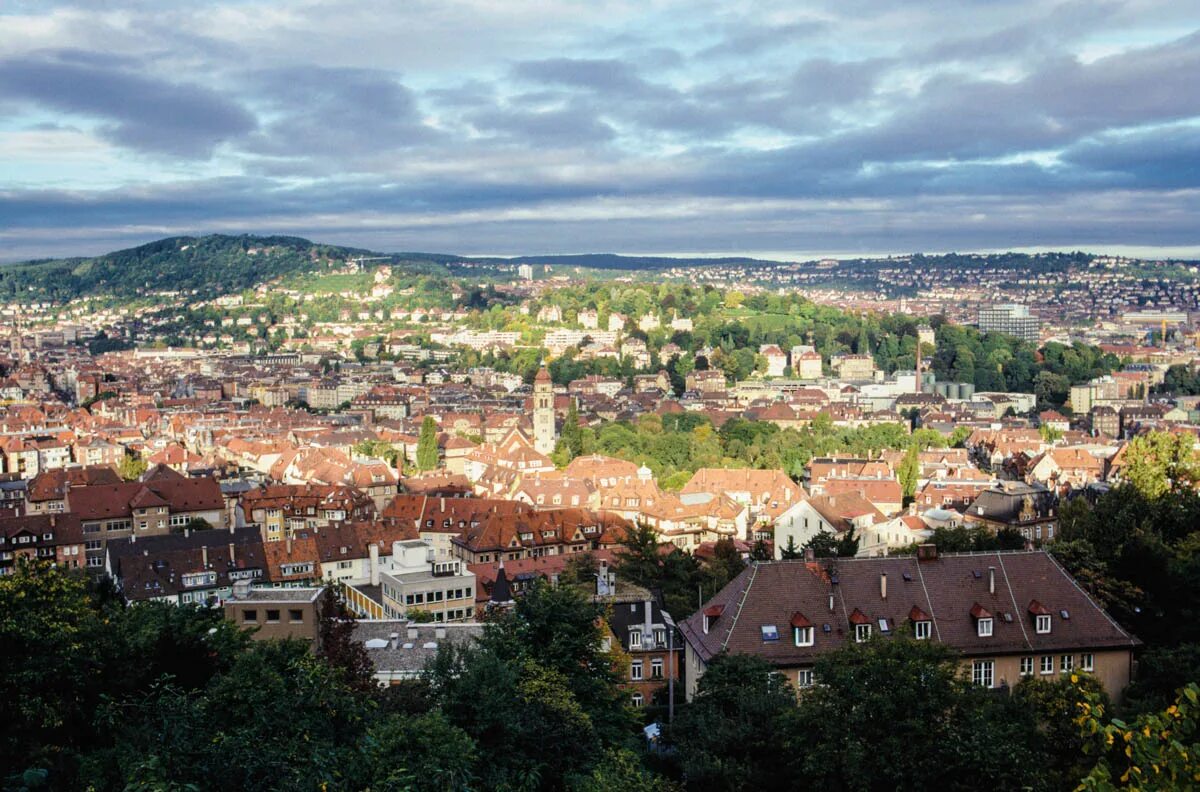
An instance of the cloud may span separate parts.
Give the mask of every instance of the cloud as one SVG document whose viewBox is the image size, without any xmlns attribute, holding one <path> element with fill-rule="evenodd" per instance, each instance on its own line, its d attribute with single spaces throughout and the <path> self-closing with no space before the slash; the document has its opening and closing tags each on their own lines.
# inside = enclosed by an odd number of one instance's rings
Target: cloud
<svg viewBox="0 0 1200 792">
<path fill-rule="evenodd" d="M 189 82 L 173 82 L 133 71 L 134 62 L 119 58 L 109 59 L 100 54 L 73 51 L 41 56 L 0 60 L 0 97 L 29 103 L 43 109 L 95 119 L 100 123 L 99 133 L 111 142 L 139 151 L 190 158 L 208 158 L 219 143 L 245 136 L 256 128 L 256 118 L 239 104 L 208 88 Z"/>
</svg>

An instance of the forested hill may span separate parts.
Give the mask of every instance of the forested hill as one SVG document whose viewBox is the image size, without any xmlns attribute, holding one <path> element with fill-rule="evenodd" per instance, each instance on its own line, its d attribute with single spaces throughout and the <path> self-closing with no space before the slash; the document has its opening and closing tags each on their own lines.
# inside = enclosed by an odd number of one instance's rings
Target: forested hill
<svg viewBox="0 0 1200 792">
<path fill-rule="evenodd" d="M 181 291 L 212 295 L 239 291 L 283 275 L 297 274 L 344 266 L 350 258 L 382 256 L 369 250 L 322 244 L 291 236 L 212 235 L 197 237 L 173 237 L 95 257 L 41 260 L 0 266 L 0 299 L 19 297 L 39 300 L 64 301 L 78 296 L 106 294 L 125 298 L 163 291 Z M 426 254 L 395 254 L 389 263 L 442 264 L 458 257 Z"/>
</svg>

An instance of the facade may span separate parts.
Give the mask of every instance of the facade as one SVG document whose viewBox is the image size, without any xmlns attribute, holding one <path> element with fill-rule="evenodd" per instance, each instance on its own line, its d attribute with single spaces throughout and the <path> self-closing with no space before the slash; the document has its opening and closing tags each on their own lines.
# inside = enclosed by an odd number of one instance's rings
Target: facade
<svg viewBox="0 0 1200 792">
<path fill-rule="evenodd" d="M 224 600 L 223 606 L 226 618 L 241 628 L 251 630 L 253 640 L 298 639 L 306 642 L 315 652 L 319 647 L 320 623 L 325 588 L 278 588 L 254 589 L 244 584 L 235 587 L 229 599 Z"/>
<path fill-rule="evenodd" d="M 1058 500 L 1054 493 L 1039 484 L 1028 484 L 1012 481 L 1003 481 L 981 492 L 966 511 L 966 520 L 994 531 L 1005 529 L 1016 529 L 1030 542 L 1050 541 L 1056 534 Z"/>
<path fill-rule="evenodd" d="M 916 557 L 833 559 L 820 562 L 786 561 L 753 564 L 679 627 L 685 642 L 686 694 L 690 701 L 708 663 L 721 652 L 753 654 L 769 661 L 799 689 L 814 686 L 813 665 L 820 655 L 852 641 L 897 640 L 902 636 L 946 644 L 959 652 L 964 676 L 986 688 L 1010 688 L 1025 677 L 1055 678 L 1077 670 L 1094 674 L 1112 696 L 1118 697 L 1130 680 L 1134 651 L 1141 643 L 1106 614 L 1050 555 L 1041 551 L 939 555 L 932 545 L 924 545 Z"/>
<path fill-rule="evenodd" d="M 394 541 L 391 555 L 378 561 L 378 571 L 372 571 L 371 585 L 379 585 L 384 617 L 394 619 L 411 616 L 415 612 L 427 613 L 433 622 L 468 621 L 475 617 L 475 576 L 461 559 L 435 560 L 433 548 L 422 540 Z"/>
<path fill-rule="evenodd" d="M 980 331 L 1001 333 L 1013 336 L 1026 341 L 1036 342 L 1039 337 L 1040 323 L 1037 317 L 1031 315 L 1027 306 L 1019 304 L 1001 304 L 981 307 L 979 311 L 978 324 Z"/>
</svg>

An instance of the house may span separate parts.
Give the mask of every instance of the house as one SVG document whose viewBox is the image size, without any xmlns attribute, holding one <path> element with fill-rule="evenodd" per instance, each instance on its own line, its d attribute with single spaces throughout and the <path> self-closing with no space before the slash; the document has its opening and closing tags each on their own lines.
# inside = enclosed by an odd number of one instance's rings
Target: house
<svg viewBox="0 0 1200 792">
<path fill-rule="evenodd" d="M 268 582 L 267 567 L 261 540 L 256 530 L 244 528 L 232 531 L 212 530 L 144 537 L 136 534 L 108 541 L 104 561 L 105 570 L 129 601 L 153 600 L 181 604 L 208 604 L 231 596 L 235 584 L 242 580 L 246 585 Z"/>
<path fill-rule="evenodd" d="M 658 691 L 664 687 L 670 678 L 679 679 L 683 656 L 683 641 L 673 621 L 650 592 L 639 587 L 626 584 L 617 585 L 608 573 L 606 566 L 601 565 L 596 600 L 608 606 L 607 626 L 610 640 L 615 639 L 629 659 L 628 677 L 623 686 L 633 707 L 640 708 L 651 702 Z"/>
<path fill-rule="evenodd" d="M 968 522 L 988 528 L 994 532 L 1005 529 L 1012 529 L 1021 533 L 1030 542 L 1048 541 L 1053 539 L 1056 532 L 1058 497 L 1042 485 L 1011 481 L 1003 481 L 981 492 L 964 513 Z"/>
<path fill-rule="evenodd" d="M 10 574 L 20 559 L 48 561 L 69 569 L 85 567 L 82 527 L 77 515 L 48 513 L 0 517 L 0 575 Z"/>
<path fill-rule="evenodd" d="M 750 508 L 749 521 L 755 525 L 772 523 L 797 502 L 805 497 L 802 488 L 791 480 L 782 470 L 776 469 L 769 470 L 712 468 L 699 468 L 680 491 L 681 496 L 703 492 L 723 495 Z M 753 537 L 741 536 L 749 540 Z"/>
<path fill-rule="evenodd" d="M 769 377 L 782 377 L 788 364 L 788 358 L 786 353 L 779 347 L 773 344 L 760 345 L 759 352 L 766 360 L 767 368 L 765 373 Z"/>
<path fill-rule="evenodd" d="M 940 555 L 928 544 L 917 556 L 755 563 L 704 604 L 698 612 L 679 624 L 685 645 L 686 696 L 690 701 L 709 662 L 722 653 L 750 654 L 766 660 L 800 690 L 817 684 L 812 667 L 820 655 L 853 641 L 916 639 L 944 644 L 959 653 L 963 676 L 984 688 L 1010 688 L 1023 678 L 1058 679 L 1077 670 L 1094 674 L 1111 696 L 1118 697 L 1130 680 L 1134 651 L 1141 642 L 1118 625 L 1051 556 L 1042 551 L 1005 552 Z"/>
<path fill-rule="evenodd" d="M 800 548 L 819 533 L 828 532 L 841 537 L 853 529 L 858 535 L 871 526 L 884 520 L 884 515 L 863 496 L 855 492 L 836 495 L 820 495 L 800 502 L 780 516 L 775 525 L 775 557 L 781 559 L 783 550 L 790 544 Z"/>
</svg>

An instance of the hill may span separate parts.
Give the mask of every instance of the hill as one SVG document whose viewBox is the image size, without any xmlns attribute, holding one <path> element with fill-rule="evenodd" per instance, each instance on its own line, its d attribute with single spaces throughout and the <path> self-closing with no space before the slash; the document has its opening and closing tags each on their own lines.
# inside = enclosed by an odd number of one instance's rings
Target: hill
<svg viewBox="0 0 1200 792">
<path fill-rule="evenodd" d="M 171 237 L 140 246 L 95 257 L 45 260 L 0 266 L 0 299 L 18 297 L 61 301 L 84 295 L 105 294 L 127 298 L 162 291 L 196 291 L 203 294 L 216 294 L 238 291 L 282 275 L 306 272 L 343 263 L 352 257 L 377 255 L 367 250 L 319 244 L 302 238 L 285 236 L 211 235 L 200 237 Z"/>
</svg>

